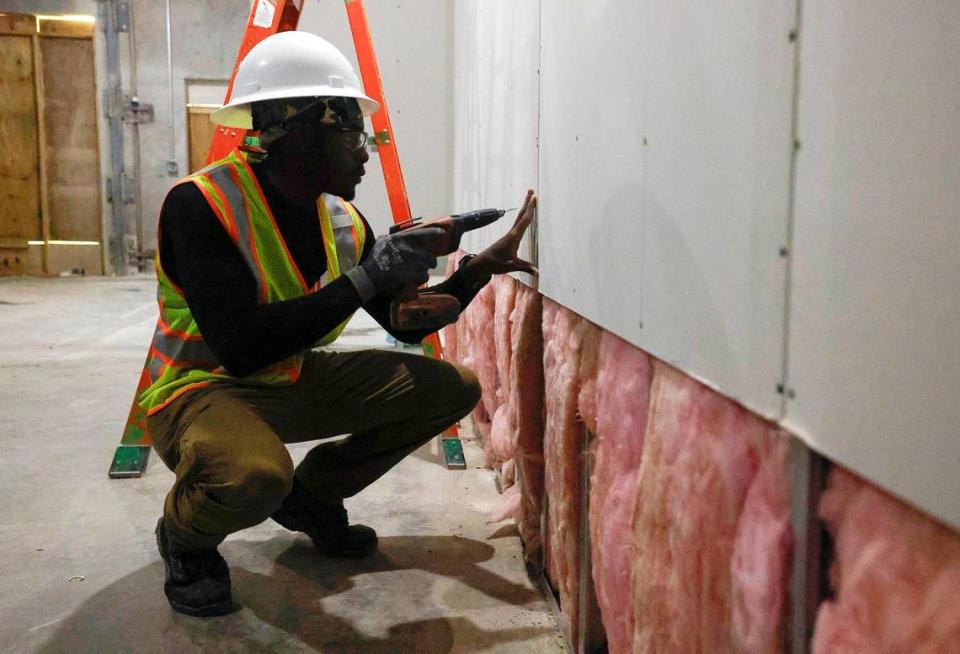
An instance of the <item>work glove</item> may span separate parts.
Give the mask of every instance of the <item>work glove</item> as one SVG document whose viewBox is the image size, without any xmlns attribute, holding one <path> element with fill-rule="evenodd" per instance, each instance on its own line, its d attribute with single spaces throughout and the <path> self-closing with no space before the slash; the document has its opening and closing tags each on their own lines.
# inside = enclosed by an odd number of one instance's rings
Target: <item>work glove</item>
<svg viewBox="0 0 960 654">
<path fill-rule="evenodd" d="M 424 246 L 432 240 L 442 237 L 445 232 L 440 228 L 435 227 L 408 230 L 389 235 L 378 237 L 369 256 L 358 265 L 345 273 L 357 290 L 364 304 L 377 294 L 389 294 L 408 284 L 419 285 L 428 281 L 430 269 L 436 266 L 437 258 Z"/>
</svg>

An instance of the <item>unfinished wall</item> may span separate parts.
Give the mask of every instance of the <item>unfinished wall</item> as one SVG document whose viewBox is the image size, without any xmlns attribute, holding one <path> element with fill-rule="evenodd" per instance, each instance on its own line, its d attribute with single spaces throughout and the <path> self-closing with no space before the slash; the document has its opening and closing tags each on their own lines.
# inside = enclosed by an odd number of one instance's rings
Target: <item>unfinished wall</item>
<svg viewBox="0 0 960 654">
<path fill-rule="evenodd" d="M 573 7 L 555 3 L 463 3 L 458 5 L 457 86 L 457 195 L 480 205 L 503 204 L 505 180 L 529 180 L 535 157 L 541 197 L 537 236 L 541 292 L 757 412 L 790 427 L 808 443 L 956 526 L 960 524 L 960 486 L 949 484 L 949 462 L 960 459 L 956 397 L 960 392 L 960 343 L 945 326 L 960 320 L 951 282 L 958 278 L 957 185 L 945 183 L 960 167 L 956 136 L 960 79 L 955 65 L 960 9 L 953 2 L 931 2 L 907 17 L 894 8 L 867 3 L 853 10 L 811 4 L 800 26 L 798 4 L 739 3 L 735 9 L 697 1 L 667 3 L 651 0 L 632 4 L 597 2 Z M 498 103 L 490 99 L 531 88 L 535 56 L 539 72 L 538 111 L 534 120 L 531 103 Z M 516 137 L 517 116 L 525 116 L 526 135 L 535 123 L 539 140 Z M 479 236 L 466 244 L 475 249 L 489 240 Z M 888 29 L 901 21 L 909 28 L 902 34 Z M 525 38 L 515 39 L 515 24 L 523 24 Z"/>
<path fill-rule="evenodd" d="M 643 445 L 640 488 L 633 507 L 635 562 L 635 629 L 597 589 L 620 651 L 774 651 L 781 645 L 789 545 L 785 507 L 815 505 L 817 487 L 785 489 L 785 427 L 811 447 L 871 480 L 856 483 L 889 490 L 928 513 L 888 508 L 898 501 L 884 495 L 892 525 L 934 531 L 938 520 L 960 528 L 960 491 L 951 467 L 960 457 L 956 396 L 960 396 L 960 343 L 948 327 L 960 321 L 954 286 L 960 275 L 957 184 L 960 77 L 954 64 L 960 39 L 960 6 L 943 0 L 903 9 L 891 3 L 796 4 L 643 1 L 636 3 L 465 2 L 457 4 L 456 194 L 477 206 L 504 205 L 503 189 L 535 172 L 541 207 L 532 251 L 540 258 L 540 293 L 653 358 L 671 375 L 656 388 Z M 546 525 L 581 519 L 549 512 L 549 497 L 562 491 L 577 451 L 560 385 L 545 396 Z M 955 650 L 960 642 L 944 580 L 960 574 L 956 560 L 937 558 L 911 598 L 930 593 L 939 598 L 897 628 L 935 631 Z M 845 621 L 885 583 L 893 583 L 873 561 L 873 571 L 820 622 L 821 651 L 845 651 L 828 633 L 864 635 Z M 551 562 L 548 543 L 547 572 L 571 610 L 582 600 L 566 577 L 573 564 Z M 705 428 L 689 416 L 716 410 L 735 417 L 741 428 Z M 846 528 L 824 497 L 823 510 L 835 532 L 867 529 L 865 513 L 848 516 L 858 525 Z M 498 104 L 496 98 L 538 85 L 537 105 Z M 840 571 L 862 558 L 871 540 L 854 537 Z M 480 249 L 505 228 L 501 224 L 467 240 L 466 249 Z M 550 361 L 552 325 L 544 321 L 545 363 Z M 516 137 L 518 115 L 538 139 Z M 817 601 L 799 584 L 794 602 Z M 904 633 L 876 643 L 914 642 Z M 595 577 L 608 579 L 600 552 Z M 566 418 L 551 427 L 551 405 Z M 960 534 L 945 528 L 945 542 L 960 542 Z M 465 335 L 487 342 L 483 330 Z"/>
</svg>

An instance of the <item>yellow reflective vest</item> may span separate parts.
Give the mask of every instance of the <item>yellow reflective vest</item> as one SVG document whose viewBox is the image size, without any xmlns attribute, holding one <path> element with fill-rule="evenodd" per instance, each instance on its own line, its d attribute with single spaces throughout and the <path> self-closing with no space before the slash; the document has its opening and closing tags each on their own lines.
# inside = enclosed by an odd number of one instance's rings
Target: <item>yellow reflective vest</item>
<svg viewBox="0 0 960 654">
<path fill-rule="evenodd" d="M 228 156 L 189 176 L 181 181 L 196 184 L 251 271 L 257 283 L 260 304 L 296 298 L 315 291 L 358 263 L 364 246 L 365 230 L 361 219 L 351 204 L 338 197 L 324 194 L 316 202 L 328 269 L 317 283 L 309 289 L 291 255 L 255 176 L 241 153 L 236 150 Z M 233 379 L 218 361 L 204 341 L 182 291 L 164 272 L 158 247 L 156 263 L 160 315 L 149 351 L 147 365 L 151 384 L 139 396 L 138 403 L 150 416 L 184 393 L 220 380 Z M 305 353 L 299 353 L 243 378 L 245 383 L 272 384 L 290 384 L 297 381 Z M 339 336 L 350 317 L 318 341 L 317 346 L 329 344 Z"/>
</svg>

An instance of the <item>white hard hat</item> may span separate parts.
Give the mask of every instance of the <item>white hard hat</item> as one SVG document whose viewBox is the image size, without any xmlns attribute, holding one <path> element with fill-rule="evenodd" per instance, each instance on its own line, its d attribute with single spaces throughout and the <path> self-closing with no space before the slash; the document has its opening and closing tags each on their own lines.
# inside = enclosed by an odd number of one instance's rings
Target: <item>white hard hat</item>
<svg viewBox="0 0 960 654">
<path fill-rule="evenodd" d="M 363 115 L 369 115 L 379 110 L 379 104 L 364 94 L 361 84 L 351 64 L 337 48 L 321 37 L 311 33 L 299 31 L 285 31 L 267 37 L 250 50 L 238 66 L 229 102 L 211 114 L 211 120 L 220 125 L 248 129 L 252 128 L 250 104 L 258 101 L 304 97 L 344 97 L 357 99 Z"/>
</svg>

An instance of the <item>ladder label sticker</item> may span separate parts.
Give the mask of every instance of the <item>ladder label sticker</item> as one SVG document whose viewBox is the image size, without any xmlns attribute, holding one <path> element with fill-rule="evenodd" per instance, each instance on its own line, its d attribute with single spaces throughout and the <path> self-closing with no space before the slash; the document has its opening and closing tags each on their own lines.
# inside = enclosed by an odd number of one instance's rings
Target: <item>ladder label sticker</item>
<svg viewBox="0 0 960 654">
<path fill-rule="evenodd" d="M 253 25 L 258 27 L 269 28 L 272 26 L 275 14 L 276 8 L 271 0 L 258 0 L 256 11 L 254 16 Z"/>
</svg>

